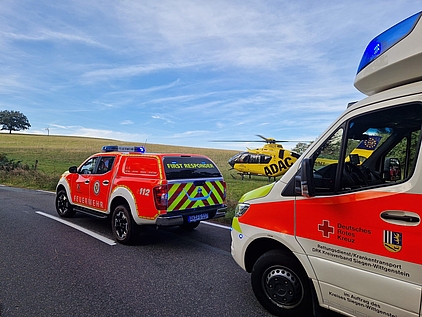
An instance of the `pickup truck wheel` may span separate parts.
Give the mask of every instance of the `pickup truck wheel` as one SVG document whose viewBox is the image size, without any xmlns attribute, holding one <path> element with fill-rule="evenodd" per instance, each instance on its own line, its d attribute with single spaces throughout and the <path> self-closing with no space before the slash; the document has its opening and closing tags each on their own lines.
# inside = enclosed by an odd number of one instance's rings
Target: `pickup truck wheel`
<svg viewBox="0 0 422 317">
<path fill-rule="evenodd" d="M 273 314 L 279 316 L 312 316 L 312 301 L 310 285 L 305 271 L 297 260 L 289 254 L 280 250 L 271 250 L 261 256 L 256 262 L 253 268 L 251 276 L 252 287 L 256 297 L 263 307 Z"/>
<path fill-rule="evenodd" d="M 195 229 L 200 223 L 200 221 L 196 221 L 198 222 L 185 223 L 179 226 L 184 230 L 189 231 Z"/>
<path fill-rule="evenodd" d="M 59 216 L 69 218 L 74 216 L 76 212 L 73 208 L 73 206 L 70 202 L 68 198 L 67 194 L 65 190 L 60 190 L 57 194 L 56 196 L 55 203 L 56 210 L 59 215 Z"/>
<path fill-rule="evenodd" d="M 134 221 L 129 211 L 129 207 L 125 205 L 118 205 L 114 210 L 112 216 L 112 228 L 113 234 L 117 242 L 124 244 L 133 244 L 139 235 L 139 227 Z"/>
</svg>

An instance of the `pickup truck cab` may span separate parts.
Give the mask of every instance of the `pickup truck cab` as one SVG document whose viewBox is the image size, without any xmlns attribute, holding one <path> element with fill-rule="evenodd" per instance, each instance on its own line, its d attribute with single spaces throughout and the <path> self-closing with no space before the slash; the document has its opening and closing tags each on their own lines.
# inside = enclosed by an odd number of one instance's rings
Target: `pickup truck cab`
<svg viewBox="0 0 422 317">
<path fill-rule="evenodd" d="M 421 316 L 422 276 L 422 157 L 422 12 L 419 12 L 382 33 L 371 41 L 364 53 L 355 80 L 355 87 L 367 95 L 362 101 L 350 104 L 344 112 L 300 157 L 279 181 L 245 194 L 238 203 L 232 225 L 232 255 L 238 265 L 251 274 L 252 289 L 260 303 L 270 312 L 279 316 L 313 316 L 322 307 L 349 316 L 387 316 L 414 317 Z"/>
<path fill-rule="evenodd" d="M 171 226 L 180 226 L 186 229 L 193 229 L 199 225 L 200 221 L 224 216 L 226 212 L 226 184 L 217 166 L 207 157 L 200 155 L 174 154 L 175 153 L 145 154 L 143 147 L 127 147 L 105 146 L 102 153 L 98 153 L 91 156 L 78 167 L 73 166 L 61 176 L 56 189 L 56 210 L 61 217 L 71 217 L 78 211 L 102 218 L 111 217 L 112 228 L 115 239 L 120 243 L 127 244 L 133 243 L 138 236 L 140 225 L 153 225 L 158 227 Z"/>
</svg>

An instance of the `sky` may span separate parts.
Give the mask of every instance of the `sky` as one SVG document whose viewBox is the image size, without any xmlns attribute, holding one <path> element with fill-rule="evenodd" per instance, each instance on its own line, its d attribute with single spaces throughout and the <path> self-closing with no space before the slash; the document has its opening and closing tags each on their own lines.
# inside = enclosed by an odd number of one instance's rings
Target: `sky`
<svg viewBox="0 0 422 317">
<path fill-rule="evenodd" d="M 48 135 L 65 135 L 107 138 L 120 141 L 243 150 L 263 145 L 252 142 L 210 142 L 214 140 L 261 140 L 257 135 L 288 141 L 314 141 L 344 110 L 348 103 L 366 97 L 353 87 L 356 71 L 366 45 L 381 32 L 422 9 L 422 0 L 355 0 L 351 1 L 325 0 L 194 0 L 68 0 L 52 1 L 2 0 L 0 8 L 0 110 L 18 111 L 27 116 L 31 126 L 25 133 Z M 282 145 L 291 149 L 298 142 L 289 142 Z"/>
</svg>

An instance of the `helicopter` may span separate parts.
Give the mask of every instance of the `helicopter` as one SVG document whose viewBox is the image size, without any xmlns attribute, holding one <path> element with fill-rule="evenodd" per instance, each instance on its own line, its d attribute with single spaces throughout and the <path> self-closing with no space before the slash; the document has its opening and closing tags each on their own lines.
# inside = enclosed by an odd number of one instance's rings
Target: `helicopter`
<svg viewBox="0 0 422 317">
<path fill-rule="evenodd" d="M 238 153 L 228 160 L 228 164 L 240 174 L 243 181 L 245 175 L 251 177 L 250 175 L 267 176 L 269 180 L 285 174 L 288 170 L 296 161 L 300 155 L 292 151 L 284 149 L 282 145 L 276 143 L 287 142 L 310 142 L 308 141 L 298 141 L 276 140 L 272 138 L 267 138 L 261 135 L 256 135 L 264 140 L 253 141 L 237 140 L 213 141 L 216 142 L 267 142 L 262 148 L 252 149 L 247 148 L 248 151 Z M 376 148 L 381 139 L 381 136 L 367 135 L 363 135 L 361 140 L 348 156 L 346 161 L 351 161 L 354 165 L 359 165 L 369 157 Z M 338 161 L 329 159 L 318 159 L 318 165 L 329 165 Z"/>
<path fill-rule="evenodd" d="M 301 142 L 299 141 L 288 141 L 276 140 L 272 138 L 267 138 L 261 135 L 256 135 L 264 140 L 252 141 L 229 140 L 217 142 L 265 142 L 266 144 L 261 148 L 251 149 L 247 148 L 248 151 L 238 153 L 229 159 L 228 163 L 232 168 L 236 170 L 243 180 L 245 175 L 249 176 L 249 178 L 253 175 L 266 176 L 270 179 L 283 175 L 296 161 L 300 155 L 287 149 L 284 149 L 280 142 Z"/>
</svg>

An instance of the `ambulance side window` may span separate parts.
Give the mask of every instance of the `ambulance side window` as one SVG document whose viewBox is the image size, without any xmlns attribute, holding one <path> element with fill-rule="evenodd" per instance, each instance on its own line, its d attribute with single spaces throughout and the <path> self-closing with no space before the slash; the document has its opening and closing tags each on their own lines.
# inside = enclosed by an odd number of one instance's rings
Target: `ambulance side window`
<svg viewBox="0 0 422 317">
<path fill-rule="evenodd" d="M 343 130 L 341 127 L 337 132 L 332 135 L 317 152 L 313 157 L 314 165 L 314 179 L 315 189 L 317 194 L 325 194 L 334 191 L 334 187 L 337 168 L 340 157 L 341 151 L 341 143 L 343 134 Z"/>
<path fill-rule="evenodd" d="M 323 195 L 363 190 L 370 187 L 380 187 L 406 181 L 411 177 L 415 169 L 420 145 L 422 118 L 422 105 L 417 103 L 393 106 L 379 110 L 365 113 L 352 118 L 344 123 L 320 148 L 312 157 L 314 171 L 313 175 L 316 195 Z"/>
<path fill-rule="evenodd" d="M 420 138 L 421 132 L 420 130 L 416 130 L 409 133 L 409 134 L 402 138 L 400 142 L 388 152 L 384 161 L 383 172 L 383 176 L 387 182 L 403 180 L 409 178 L 413 173 L 414 169 L 416 165 L 418 144 Z"/>
</svg>

